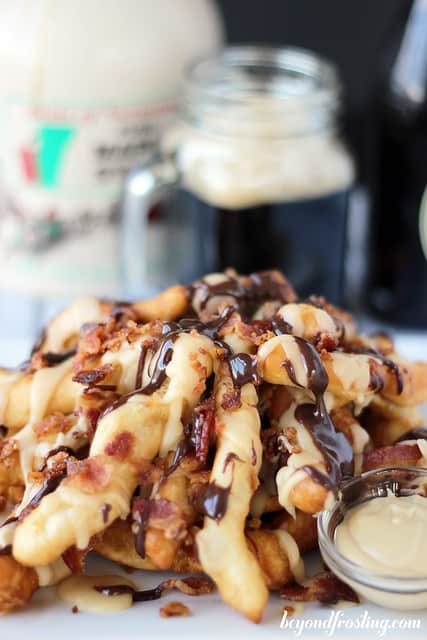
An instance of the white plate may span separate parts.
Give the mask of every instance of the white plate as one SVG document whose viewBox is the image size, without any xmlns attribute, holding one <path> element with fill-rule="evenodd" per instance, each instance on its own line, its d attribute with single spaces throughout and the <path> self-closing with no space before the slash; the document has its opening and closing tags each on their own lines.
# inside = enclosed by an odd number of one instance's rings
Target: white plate
<svg viewBox="0 0 427 640">
<path fill-rule="evenodd" d="M 38 639 L 79 640 L 90 638 L 143 638 L 160 640 L 174 638 L 181 638 L 203 640 L 207 638 L 255 638 L 265 640 L 272 638 L 307 638 L 311 640 L 331 637 L 340 640 L 351 638 L 362 638 L 366 640 L 382 637 L 403 640 L 416 640 L 427 637 L 427 611 L 403 612 L 387 610 L 365 602 L 350 608 L 321 607 L 315 604 L 305 604 L 303 612 L 293 619 L 293 628 L 281 629 L 280 625 L 283 606 L 287 604 L 276 595 L 271 596 L 261 624 L 254 625 L 225 605 L 217 593 L 198 597 L 185 596 L 176 591 L 167 593 L 160 600 L 137 604 L 129 610 L 116 614 L 95 615 L 83 613 L 73 614 L 69 607 L 57 600 L 54 588 L 39 591 L 26 609 L 0 619 L 0 640 Z M 118 566 L 98 558 L 92 558 L 88 565 L 88 573 L 98 574 L 122 574 L 136 582 L 142 588 L 151 588 L 171 575 L 166 573 L 134 572 L 131 576 L 120 571 Z M 427 359 L 427 336 L 405 336 L 397 337 L 397 346 L 400 352 L 413 358 Z M 162 619 L 159 615 L 159 608 L 169 600 L 178 600 L 188 605 L 193 613 L 192 617 Z M 319 567 L 318 554 L 311 554 L 306 564 L 311 574 Z M 419 629 L 392 629 L 389 625 L 408 624 L 409 619 L 419 625 Z M 356 626 L 364 619 L 372 626 L 362 630 Z M 334 621 L 341 626 L 333 630 L 332 625 Z M 382 634 L 386 624 L 390 627 Z"/>
<path fill-rule="evenodd" d="M 373 625 L 396 624 L 403 620 L 415 619 L 421 628 L 407 631 L 389 629 L 384 637 L 399 640 L 425 640 L 427 629 L 427 612 L 399 612 L 388 610 L 366 603 L 346 608 L 320 606 L 316 604 L 304 604 L 304 611 L 292 620 L 292 624 L 301 626 L 280 629 L 283 606 L 288 603 L 282 600 L 276 594 L 271 596 L 261 623 L 257 625 L 250 622 L 224 604 L 217 593 L 195 597 L 186 596 L 176 591 L 169 592 L 159 600 L 136 604 L 130 609 L 120 613 L 99 615 L 83 613 L 72 614 L 71 607 L 56 599 L 55 588 L 39 590 L 29 607 L 0 619 L 0 635 L 1 639 L 66 640 L 129 638 L 164 640 L 174 638 L 184 638 L 190 640 L 204 640 L 208 638 L 239 638 L 265 640 L 282 637 L 283 639 L 300 638 L 318 639 L 332 637 L 339 640 L 350 637 L 366 640 L 381 637 L 374 628 L 364 630 L 337 628 L 331 637 L 331 617 L 339 620 L 341 625 L 354 625 L 365 616 Z M 110 574 L 121 574 L 134 581 L 142 588 L 152 588 L 171 575 L 163 572 L 135 572 L 131 575 L 121 572 L 115 564 L 93 557 L 88 564 L 88 572 L 95 575 Z M 186 604 L 192 612 L 192 617 L 162 619 L 159 615 L 160 606 L 171 600 L 178 600 Z M 320 567 L 317 554 L 310 554 L 307 564 L 311 573 Z M 312 626 L 301 629 L 302 624 Z M 318 628 L 321 623 L 325 628 Z"/>
</svg>

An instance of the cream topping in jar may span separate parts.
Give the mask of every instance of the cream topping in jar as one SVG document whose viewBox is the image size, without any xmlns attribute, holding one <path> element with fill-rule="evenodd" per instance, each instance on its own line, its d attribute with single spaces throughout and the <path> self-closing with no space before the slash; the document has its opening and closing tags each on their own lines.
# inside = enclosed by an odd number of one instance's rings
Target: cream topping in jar
<svg viewBox="0 0 427 640">
<path fill-rule="evenodd" d="M 357 565 L 383 574 L 397 576 L 427 576 L 427 499 L 418 494 L 399 497 L 392 495 L 372 499 L 350 509 L 335 530 L 335 543 L 338 551 Z"/>
</svg>

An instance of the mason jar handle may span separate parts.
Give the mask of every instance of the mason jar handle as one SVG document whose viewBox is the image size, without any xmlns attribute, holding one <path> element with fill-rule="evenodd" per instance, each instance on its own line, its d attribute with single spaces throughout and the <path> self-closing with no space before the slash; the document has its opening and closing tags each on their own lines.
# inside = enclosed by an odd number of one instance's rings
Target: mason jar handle
<svg viewBox="0 0 427 640">
<path fill-rule="evenodd" d="M 131 171 L 126 181 L 125 188 L 121 204 L 120 219 L 120 259 L 122 287 L 126 296 L 133 297 L 144 295 L 152 295 L 158 291 L 149 281 L 144 249 L 144 241 L 147 237 L 147 227 L 149 220 L 149 213 L 153 206 L 169 195 L 178 187 L 180 180 L 176 163 L 172 156 L 164 156 L 159 151 L 149 157 L 141 166 Z"/>
</svg>

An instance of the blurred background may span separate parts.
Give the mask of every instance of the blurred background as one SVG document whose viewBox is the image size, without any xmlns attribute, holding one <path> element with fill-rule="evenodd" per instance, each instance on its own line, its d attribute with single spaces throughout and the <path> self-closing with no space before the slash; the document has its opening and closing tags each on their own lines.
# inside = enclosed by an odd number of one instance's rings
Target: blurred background
<svg viewBox="0 0 427 640">
<path fill-rule="evenodd" d="M 0 330 L 5 361 L 23 355 L 41 326 L 62 305 L 79 295 L 140 298 L 178 281 L 187 282 L 208 272 L 232 266 L 242 272 L 275 267 L 284 270 L 304 297 L 316 292 L 349 307 L 366 321 L 416 332 L 427 328 L 427 64 L 427 0 L 321 0 L 267 0 L 263 2 L 215 0 L 0 0 Z"/>
</svg>

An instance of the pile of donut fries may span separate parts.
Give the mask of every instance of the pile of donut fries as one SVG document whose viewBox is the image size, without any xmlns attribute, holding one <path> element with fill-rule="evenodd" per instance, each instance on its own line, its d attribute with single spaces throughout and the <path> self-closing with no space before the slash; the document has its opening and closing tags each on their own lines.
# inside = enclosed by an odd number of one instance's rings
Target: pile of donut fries
<svg viewBox="0 0 427 640">
<path fill-rule="evenodd" d="M 54 584 L 69 574 L 83 572 L 86 553 L 93 550 L 119 564 L 142 569 L 206 575 L 212 579 L 225 602 L 254 622 L 260 621 L 270 591 L 302 579 L 301 553 L 317 547 L 315 514 L 333 504 L 341 483 L 362 471 L 385 466 L 427 466 L 427 439 L 417 407 L 427 400 L 427 363 L 409 363 L 395 353 L 392 340 L 383 333 L 367 337 L 357 334 L 351 316 L 320 298 L 299 299 L 282 273 L 271 271 L 244 276 L 229 272 L 208 275 L 189 286 L 173 286 L 152 299 L 128 304 L 88 298 L 73 303 L 50 322 L 26 363 L 14 370 L 0 368 L 0 509 L 4 520 L 0 528 L 0 613 L 24 606 L 38 588 Z"/>
</svg>

